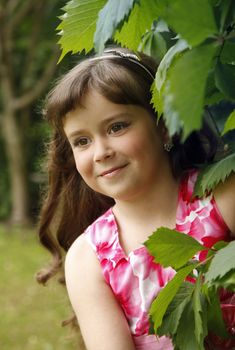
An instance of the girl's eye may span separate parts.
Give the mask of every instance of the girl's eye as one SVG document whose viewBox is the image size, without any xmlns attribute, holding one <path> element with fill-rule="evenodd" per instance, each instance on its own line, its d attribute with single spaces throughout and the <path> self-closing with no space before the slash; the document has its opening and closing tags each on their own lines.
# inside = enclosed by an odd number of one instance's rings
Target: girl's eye
<svg viewBox="0 0 235 350">
<path fill-rule="evenodd" d="M 86 147 L 90 142 L 89 138 L 85 137 L 79 137 L 79 138 L 74 140 L 73 143 L 73 147 Z"/>
<path fill-rule="evenodd" d="M 125 122 L 119 122 L 112 124 L 112 125 L 109 130 L 109 133 L 116 133 L 128 127 L 129 125 L 129 123 Z"/>
</svg>

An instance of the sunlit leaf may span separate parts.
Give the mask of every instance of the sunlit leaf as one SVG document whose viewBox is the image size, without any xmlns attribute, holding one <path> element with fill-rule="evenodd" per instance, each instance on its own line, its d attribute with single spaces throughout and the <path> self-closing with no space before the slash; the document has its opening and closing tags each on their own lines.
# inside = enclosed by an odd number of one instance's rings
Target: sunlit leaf
<svg viewBox="0 0 235 350">
<path fill-rule="evenodd" d="M 152 95 L 151 104 L 152 104 L 154 109 L 157 113 L 157 115 L 158 121 L 161 116 L 163 112 L 163 101 L 161 93 L 157 90 L 155 83 L 155 81 L 152 85 L 151 89 Z"/>
<path fill-rule="evenodd" d="M 75 53 L 80 52 L 84 50 L 88 53 L 93 47 L 93 38 L 96 28 L 96 23 L 100 9 L 104 6 L 106 0 L 72 0 L 67 3 L 67 5 L 62 9 L 66 12 L 60 18 L 61 22 L 57 28 L 60 32 L 59 33 L 60 37 L 59 42 L 62 48 L 62 52 L 60 60 L 69 52 Z"/>
<path fill-rule="evenodd" d="M 112 36 L 117 27 L 125 20 L 126 20 L 134 4 L 135 0 L 115 1 L 117 0 L 108 0 L 105 5 L 99 13 L 96 30 L 94 37 L 94 45 L 97 52 L 102 52 L 104 48 L 104 44 L 106 43 L 108 39 L 112 38 Z"/>
<path fill-rule="evenodd" d="M 225 275 L 231 270 L 235 270 L 235 241 L 232 241 L 224 248 L 218 251 L 214 257 L 208 270 L 206 274 L 205 275 L 205 282 L 207 283 L 211 283 L 218 278 L 222 278 Z"/>
<path fill-rule="evenodd" d="M 149 313 L 152 321 L 154 325 L 154 330 L 156 334 L 157 332 L 158 327 L 162 324 L 162 320 L 165 313 L 169 305 L 173 299 L 181 285 L 185 279 L 191 272 L 195 267 L 195 266 L 196 265 L 192 264 L 190 265 L 185 267 L 178 271 L 171 281 L 169 281 L 165 287 L 161 290 L 157 297 L 151 305 Z"/>
<path fill-rule="evenodd" d="M 161 264 L 165 267 L 170 266 L 177 269 L 185 265 L 198 251 L 206 249 L 199 242 L 190 236 L 180 232 L 166 228 L 162 227 L 153 233 L 144 244 L 147 248 L 152 256 L 154 256 L 154 261 Z"/>
<path fill-rule="evenodd" d="M 218 32 L 212 8 L 208 0 L 186 0 L 188 1 L 182 0 L 168 0 L 163 8 L 164 12 L 160 15 L 166 21 L 168 25 L 174 29 L 176 33 L 180 34 L 182 38 L 186 40 L 191 46 L 195 46 L 203 42 L 207 37 L 211 37 Z"/>
<path fill-rule="evenodd" d="M 164 90 L 164 118 L 170 135 L 172 135 L 179 131 L 183 123 L 183 136 L 184 140 L 192 131 L 200 129 L 202 122 L 204 104 L 204 100 L 207 78 L 216 49 L 213 45 L 209 44 L 199 47 L 193 48 L 192 50 L 185 52 L 179 57 L 178 57 L 170 68 Z M 172 120 L 177 122 L 172 125 Z"/>
<path fill-rule="evenodd" d="M 223 135 L 229 131 L 235 129 L 235 110 L 233 110 L 233 111 L 229 116 L 226 121 L 224 128 L 222 132 L 222 136 Z"/>
<path fill-rule="evenodd" d="M 202 197 L 205 193 L 209 192 L 215 188 L 219 183 L 220 182 L 224 182 L 229 175 L 233 172 L 235 172 L 235 153 L 234 153 L 209 166 L 207 166 L 204 170 L 200 172 L 196 182 L 193 195 L 196 196 Z"/>
<path fill-rule="evenodd" d="M 139 46 L 142 37 L 146 31 L 151 29 L 151 26 L 154 20 L 158 18 L 159 14 L 159 8 L 156 0 L 141 0 L 141 2 L 135 4 L 127 22 L 126 21 L 120 30 L 121 31 L 117 31 L 114 37 L 117 42 L 124 46 L 129 48 L 133 50 L 137 50 Z"/>
</svg>

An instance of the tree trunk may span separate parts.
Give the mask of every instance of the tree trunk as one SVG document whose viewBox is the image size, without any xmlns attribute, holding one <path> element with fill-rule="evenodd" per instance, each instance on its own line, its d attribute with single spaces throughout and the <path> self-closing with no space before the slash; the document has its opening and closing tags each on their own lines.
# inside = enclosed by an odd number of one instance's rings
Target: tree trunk
<svg viewBox="0 0 235 350">
<path fill-rule="evenodd" d="M 29 223 L 29 203 L 26 171 L 24 149 L 21 138 L 21 133 L 17 124 L 16 120 L 16 116 L 13 111 L 7 113 L 3 116 L 2 125 L 3 136 L 7 155 L 8 159 L 9 169 L 11 188 L 11 202 L 12 208 L 11 213 L 10 222 L 16 224 L 25 224 Z"/>
</svg>

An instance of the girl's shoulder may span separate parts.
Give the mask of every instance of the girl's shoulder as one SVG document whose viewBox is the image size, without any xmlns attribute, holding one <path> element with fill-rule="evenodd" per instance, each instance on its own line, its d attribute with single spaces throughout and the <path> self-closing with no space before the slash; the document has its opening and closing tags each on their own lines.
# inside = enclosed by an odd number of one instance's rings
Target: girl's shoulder
<svg viewBox="0 0 235 350">
<path fill-rule="evenodd" d="M 65 260 L 65 273 L 66 285 L 69 293 L 82 287 L 80 281 L 83 281 L 83 286 L 85 282 L 89 284 L 89 280 L 98 277 L 100 278 L 100 268 L 98 262 L 97 264 L 97 259 L 91 247 L 87 241 L 85 234 L 83 233 L 75 240 L 69 249 L 66 255 Z"/>
</svg>

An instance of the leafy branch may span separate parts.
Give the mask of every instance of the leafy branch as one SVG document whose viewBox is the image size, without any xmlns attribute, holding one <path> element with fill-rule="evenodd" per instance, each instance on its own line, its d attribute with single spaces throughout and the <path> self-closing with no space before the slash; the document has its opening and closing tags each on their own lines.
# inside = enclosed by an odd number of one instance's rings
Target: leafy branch
<svg viewBox="0 0 235 350">
<path fill-rule="evenodd" d="M 176 272 L 173 278 L 160 292 L 152 304 L 150 310 L 151 332 L 159 336 L 165 335 L 171 338 L 176 349 L 182 350 L 191 349 L 200 350 L 205 348 L 205 342 L 210 341 L 210 337 L 213 337 L 212 332 L 223 339 L 224 343 L 234 341 L 235 339 L 228 331 L 234 324 L 224 323 L 225 316 L 222 313 L 223 307 L 220 307 L 219 296 L 222 290 L 227 289 L 226 293 L 230 296 L 235 290 L 235 241 L 231 242 L 219 242 L 209 249 L 201 245 L 198 241 L 191 237 L 177 231 L 166 228 L 160 228 L 144 243 L 156 262 L 166 267 L 172 266 Z M 207 258 L 200 262 L 197 257 L 199 252 L 203 250 L 207 250 Z M 235 308 L 234 304 L 231 303 L 231 308 Z"/>
</svg>

